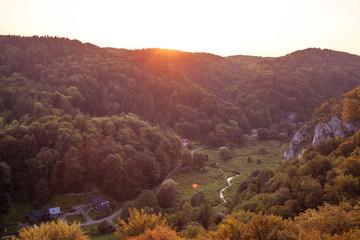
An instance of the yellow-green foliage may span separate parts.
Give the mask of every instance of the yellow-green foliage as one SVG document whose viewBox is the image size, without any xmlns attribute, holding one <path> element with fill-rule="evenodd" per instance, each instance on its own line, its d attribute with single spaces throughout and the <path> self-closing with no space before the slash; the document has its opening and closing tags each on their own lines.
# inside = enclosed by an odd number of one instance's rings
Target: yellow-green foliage
<svg viewBox="0 0 360 240">
<path fill-rule="evenodd" d="M 328 234 L 333 235 L 337 234 L 340 235 L 345 232 L 348 232 L 352 229 L 359 227 L 360 222 L 360 214 L 357 210 L 353 210 L 348 212 L 344 210 L 339 206 L 327 204 L 323 206 L 319 207 L 319 210 L 309 209 L 302 213 L 297 217 L 296 217 L 295 221 L 300 228 L 302 232 L 308 234 L 314 231 L 318 231 L 323 234 Z"/>
<path fill-rule="evenodd" d="M 145 213 L 143 208 L 140 212 L 135 208 L 128 211 L 130 215 L 126 222 L 118 218 L 119 223 L 116 228 L 116 235 L 120 237 L 121 239 L 125 239 L 129 237 L 134 237 L 145 233 L 147 229 L 151 230 L 155 229 L 157 226 L 166 227 L 167 223 L 166 219 L 162 218 L 161 212 L 159 215 L 153 214 L 149 214 Z"/>
<path fill-rule="evenodd" d="M 349 121 L 356 121 L 360 119 L 360 87 L 359 87 L 345 94 L 344 95 L 343 103 L 342 116 L 343 119 Z"/>
<path fill-rule="evenodd" d="M 286 240 L 297 239 L 298 231 L 297 227 L 293 221 L 289 220 L 284 220 L 280 217 L 272 215 L 264 215 L 260 213 L 252 219 L 249 223 L 243 223 L 242 221 L 232 218 L 227 218 L 224 223 L 219 226 L 218 230 L 210 233 L 212 239 L 244 240 L 257 239 L 257 240 L 268 239 L 281 239 Z"/>
<path fill-rule="evenodd" d="M 169 227 L 165 226 L 157 226 L 156 228 L 152 230 L 148 229 L 146 231 L 144 234 L 134 237 L 129 238 L 128 240 L 173 240 L 187 240 L 184 238 L 182 238 L 178 236 L 176 232 Z"/>
<path fill-rule="evenodd" d="M 80 228 L 79 224 L 75 224 L 69 225 L 67 223 L 63 223 L 60 219 L 56 222 L 54 221 L 42 224 L 40 226 L 30 227 L 24 228 L 19 231 L 19 236 L 12 240 L 38 240 L 42 239 L 51 240 L 90 240 L 90 238 L 83 233 Z"/>
</svg>

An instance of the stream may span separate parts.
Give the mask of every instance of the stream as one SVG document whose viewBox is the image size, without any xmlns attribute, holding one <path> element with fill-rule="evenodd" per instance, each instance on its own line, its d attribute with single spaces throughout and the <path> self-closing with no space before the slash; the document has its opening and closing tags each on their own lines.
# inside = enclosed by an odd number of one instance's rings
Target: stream
<svg viewBox="0 0 360 240">
<path fill-rule="evenodd" d="M 225 203 L 227 202 L 223 194 L 223 191 L 229 187 L 231 186 L 231 180 L 235 177 L 240 175 L 236 175 L 228 178 L 227 177 L 228 186 L 224 187 L 221 191 L 220 189 L 220 197 L 224 202 Z"/>
</svg>

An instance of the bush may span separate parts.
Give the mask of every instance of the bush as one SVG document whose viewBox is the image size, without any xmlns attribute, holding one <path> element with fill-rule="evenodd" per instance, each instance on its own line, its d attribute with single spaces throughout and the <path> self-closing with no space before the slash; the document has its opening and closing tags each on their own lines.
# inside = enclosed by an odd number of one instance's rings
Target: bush
<svg viewBox="0 0 360 240">
<path fill-rule="evenodd" d="M 101 222 L 97 227 L 99 234 L 104 234 L 110 232 L 112 232 L 114 229 L 110 223 L 107 221 L 105 220 Z"/>
<path fill-rule="evenodd" d="M 288 134 L 284 133 L 280 133 L 278 137 L 278 140 L 284 142 L 288 139 Z"/>
<path fill-rule="evenodd" d="M 222 161 L 227 161 L 230 157 L 231 159 L 231 153 L 227 147 L 220 147 L 218 150 L 218 152 L 220 159 L 224 160 Z"/>
<path fill-rule="evenodd" d="M 269 132 L 268 130 L 264 128 L 260 128 L 259 130 L 258 128 L 257 136 L 258 140 L 267 140 L 269 136 Z"/>
</svg>

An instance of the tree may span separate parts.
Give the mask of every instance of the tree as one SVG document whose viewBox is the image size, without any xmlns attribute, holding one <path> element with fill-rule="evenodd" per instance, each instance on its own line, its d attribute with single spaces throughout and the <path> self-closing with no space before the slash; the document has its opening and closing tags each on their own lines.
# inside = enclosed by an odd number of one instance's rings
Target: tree
<svg viewBox="0 0 360 240">
<path fill-rule="evenodd" d="M 194 207 L 200 206 L 202 203 L 206 202 L 205 195 L 205 194 L 203 190 L 200 190 L 193 194 L 193 195 L 190 200 L 191 205 Z"/>
<path fill-rule="evenodd" d="M 199 215 L 199 222 L 205 229 L 209 229 L 208 228 L 212 220 L 212 211 L 211 207 L 209 203 L 206 203 L 202 205 Z"/>
<path fill-rule="evenodd" d="M 177 213 L 179 221 L 178 228 L 183 229 L 185 228 L 185 226 L 194 220 L 195 220 L 194 210 L 189 202 L 188 201 L 184 203 L 181 210 Z"/>
<path fill-rule="evenodd" d="M 343 155 L 347 157 L 356 147 L 355 146 L 351 141 L 347 140 L 348 141 L 345 141 L 338 146 L 337 150 L 341 152 L 342 154 L 343 152 Z"/>
<path fill-rule="evenodd" d="M 209 233 L 213 240 L 217 239 L 221 239 L 238 240 L 243 240 L 248 239 L 244 234 L 247 230 L 248 228 L 245 223 L 244 223 L 239 220 L 233 219 L 234 218 L 229 218 L 224 221 L 224 223 L 219 225 L 217 231 L 213 231 L 209 232 Z"/>
<path fill-rule="evenodd" d="M 156 194 L 157 199 L 160 207 L 163 208 L 168 208 L 173 206 L 175 202 L 177 196 L 179 192 L 178 188 L 178 184 L 173 180 L 171 179 L 167 179 L 169 180 L 164 181 L 159 189 Z"/>
<path fill-rule="evenodd" d="M 248 225 L 248 229 L 245 234 L 248 238 L 246 239 L 254 239 L 258 240 L 267 239 L 290 240 L 297 240 L 298 230 L 296 225 L 290 220 L 283 220 L 281 217 L 273 215 L 265 215 L 260 213 L 250 221 Z"/>
<path fill-rule="evenodd" d="M 42 178 L 38 180 L 36 185 L 35 188 L 35 195 L 34 199 L 41 202 L 43 204 L 47 202 L 49 200 L 50 196 L 50 189 L 49 189 L 47 181 L 44 179 Z"/>
<path fill-rule="evenodd" d="M 126 220 L 129 216 L 130 218 L 130 210 L 134 208 L 135 207 L 133 202 L 129 201 L 128 201 L 126 202 L 125 202 L 122 208 L 122 210 L 120 214 L 120 218 L 123 220 Z"/>
<path fill-rule="evenodd" d="M 4 192 L 6 191 L 8 186 L 11 182 L 12 175 L 11 174 L 11 170 L 10 166 L 6 163 L 2 161 L 0 161 L 0 193 Z"/>
<path fill-rule="evenodd" d="M 9 193 L 3 193 L 5 192 L 1 193 L 0 194 L 0 212 L 3 213 L 7 213 L 9 209 L 10 209 L 12 205 L 12 201 L 10 196 Z"/>
<path fill-rule="evenodd" d="M 166 219 L 162 218 L 161 212 L 159 215 L 153 214 L 149 214 L 145 213 L 143 209 L 140 212 L 134 208 L 129 210 L 129 217 L 126 222 L 118 217 L 119 224 L 116 225 L 116 231 L 115 235 L 116 235 L 122 239 L 126 239 L 130 237 L 134 237 L 143 234 L 148 230 L 153 230 L 158 226 L 163 227 L 167 227 L 167 223 Z"/>
<path fill-rule="evenodd" d="M 178 236 L 176 232 L 169 227 L 165 226 L 156 226 L 155 229 L 151 230 L 152 229 L 147 229 L 144 234 L 134 237 L 128 238 L 128 240 L 187 240 L 184 238 L 182 238 Z"/>
<path fill-rule="evenodd" d="M 265 128 L 260 128 L 259 130 L 258 128 L 257 135 L 258 140 L 267 140 L 269 136 L 269 131 Z"/>
<path fill-rule="evenodd" d="M 78 151 L 73 145 L 65 155 L 64 158 L 64 175 L 62 179 L 63 187 L 67 190 L 71 188 L 72 190 L 79 191 L 81 187 L 83 178 L 83 172 L 84 170 L 80 163 L 79 158 L 79 153 Z"/>
<path fill-rule="evenodd" d="M 199 223 L 195 222 L 190 222 L 192 223 L 187 224 L 183 230 L 181 232 L 181 236 L 185 238 L 186 239 L 192 239 L 196 238 L 199 234 L 201 232 L 205 232 L 205 230 Z"/>
<path fill-rule="evenodd" d="M 184 166 L 188 166 L 192 163 L 191 162 L 192 157 L 190 152 L 188 151 L 184 151 L 183 153 L 182 151 L 181 157 L 183 165 Z"/>
<path fill-rule="evenodd" d="M 108 221 L 105 220 L 101 222 L 100 223 L 97 227 L 98 231 L 100 234 L 104 234 L 110 232 L 114 230 L 112 226 Z"/>
<path fill-rule="evenodd" d="M 135 203 L 136 208 L 140 210 L 141 209 L 145 209 L 145 207 L 151 208 L 152 209 L 156 212 L 158 212 L 160 210 L 159 205 L 157 199 L 155 195 L 152 191 L 148 190 L 143 190 L 141 194 L 139 195 L 138 199 Z"/>
<path fill-rule="evenodd" d="M 227 147 L 223 146 L 225 147 L 220 147 L 218 150 L 218 154 L 221 160 L 222 159 L 223 161 L 227 161 L 230 157 L 231 159 L 231 154 L 230 150 Z"/>
<path fill-rule="evenodd" d="M 67 240 L 71 239 L 82 240 L 90 240 L 90 237 L 87 236 L 82 232 L 79 224 L 73 223 L 71 226 L 66 223 L 62 222 L 62 220 L 58 219 L 57 222 L 54 221 L 41 224 L 40 226 L 34 227 L 28 227 L 20 229 L 19 236 L 14 238 L 14 240 L 33 240 L 37 239 L 60 240 Z"/>
<path fill-rule="evenodd" d="M 296 224 L 300 227 L 301 231 L 309 233 L 313 231 L 319 231 L 320 233 L 324 233 L 332 235 L 339 234 L 339 235 L 345 232 L 348 232 L 355 227 L 358 226 L 358 221 L 360 220 L 360 216 L 356 209 L 348 212 L 341 208 L 340 206 L 332 205 L 325 203 L 324 206 L 318 207 L 318 210 L 314 209 L 308 209 L 297 217 L 295 219 Z"/>
<path fill-rule="evenodd" d="M 197 168 L 200 169 L 203 167 L 204 167 L 205 164 L 208 160 L 208 156 L 203 153 L 199 152 L 195 152 L 193 155 L 192 161 L 192 165 Z"/>
<path fill-rule="evenodd" d="M 0 160 L 0 211 L 1 213 L 5 213 L 10 209 L 12 202 L 12 200 L 9 193 L 10 192 L 11 178 L 12 180 L 11 169 L 9 165 L 4 162 Z"/>
</svg>

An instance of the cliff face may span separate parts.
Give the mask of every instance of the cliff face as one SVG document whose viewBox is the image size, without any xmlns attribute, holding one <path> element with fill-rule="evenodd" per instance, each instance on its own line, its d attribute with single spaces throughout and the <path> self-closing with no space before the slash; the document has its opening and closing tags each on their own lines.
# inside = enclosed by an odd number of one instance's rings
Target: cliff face
<svg viewBox="0 0 360 240">
<path fill-rule="evenodd" d="M 358 131 L 360 127 L 360 123 L 350 123 L 342 120 L 337 116 L 333 116 L 330 120 L 318 122 L 319 123 L 306 124 L 296 132 L 284 154 L 283 160 L 293 157 L 298 157 L 304 149 L 310 144 L 316 146 L 320 142 L 331 138 L 335 138 L 339 136 L 344 137 L 349 134 L 354 134 Z"/>
<path fill-rule="evenodd" d="M 310 129 L 311 129 L 309 125 L 306 124 L 297 131 L 293 137 L 289 146 L 286 150 L 284 154 L 283 160 L 288 159 L 286 158 L 296 157 L 300 155 L 300 154 L 304 149 L 310 142 L 312 138 L 311 139 Z"/>
</svg>

